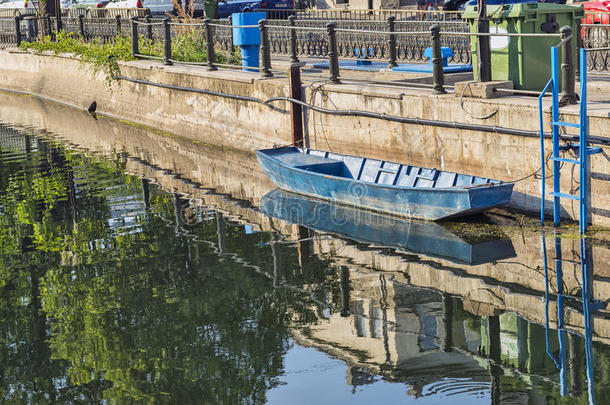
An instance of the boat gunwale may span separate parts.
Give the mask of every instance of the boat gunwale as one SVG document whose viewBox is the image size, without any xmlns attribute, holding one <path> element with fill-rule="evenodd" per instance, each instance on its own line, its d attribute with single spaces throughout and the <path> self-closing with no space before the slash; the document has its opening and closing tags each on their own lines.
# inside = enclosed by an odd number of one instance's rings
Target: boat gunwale
<svg viewBox="0 0 610 405">
<path fill-rule="evenodd" d="M 486 179 L 500 182 L 496 184 L 493 183 L 477 185 L 466 187 L 462 186 L 449 188 L 445 187 L 440 188 L 432 187 L 410 187 L 391 185 L 381 184 L 368 181 L 319 173 L 315 171 L 301 169 L 297 167 L 287 164 L 265 152 L 284 148 L 271 148 L 258 150 L 255 152 L 262 155 L 280 165 L 291 170 L 321 177 L 345 181 L 353 181 L 353 182 L 373 185 L 380 188 L 385 188 L 395 190 L 401 190 L 410 191 L 414 190 L 431 192 L 433 191 L 456 192 L 467 192 L 478 189 L 483 190 L 494 188 L 507 188 L 507 186 L 514 186 L 514 182 L 505 182 L 501 180 L 486 178 Z M 368 159 L 363 157 L 340 154 L 338 155 L 354 157 L 362 159 Z M 412 166 L 424 169 L 432 170 L 434 168 L 425 168 L 418 166 Z M 379 160 L 383 162 L 401 164 L 396 162 L 390 162 L 383 160 Z M 463 174 L 455 172 L 447 172 L 443 170 L 442 172 L 450 173 Z M 297 149 L 297 147 L 290 147 Z M 313 149 L 307 149 L 311 151 Z"/>
</svg>

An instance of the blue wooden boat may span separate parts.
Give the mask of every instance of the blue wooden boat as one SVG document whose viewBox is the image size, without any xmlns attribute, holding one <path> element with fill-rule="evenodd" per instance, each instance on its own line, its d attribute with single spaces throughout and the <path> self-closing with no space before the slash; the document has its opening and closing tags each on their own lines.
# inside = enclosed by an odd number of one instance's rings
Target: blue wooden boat
<svg viewBox="0 0 610 405">
<path fill-rule="evenodd" d="M 515 257 L 514 246 L 508 237 L 498 236 L 497 232 L 478 233 L 475 240 L 437 223 L 433 222 L 394 217 L 323 201 L 275 189 L 262 197 L 259 209 L 265 215 L 295 224 L 302 225 L 317 232 L 330 233 L 362 243 L 379 247 L 386 247 L 447 260 L 461 264 L 476 265 Z"/>
<path fill-rule="evenodd" d="M 391 215 L 429 220 L 437 220 L 475 214 L 506 203 L 510 200 L 514 184 L 481 177 L 366 158 L 295 147 L 284 147 L 256 151 L 262 169 L 280 189 L 325 200 Z"/>
</svg>

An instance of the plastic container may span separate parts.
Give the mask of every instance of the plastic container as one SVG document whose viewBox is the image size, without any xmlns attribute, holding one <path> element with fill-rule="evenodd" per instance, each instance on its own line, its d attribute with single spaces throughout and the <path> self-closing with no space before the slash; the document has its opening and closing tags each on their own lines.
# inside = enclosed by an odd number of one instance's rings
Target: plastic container
<svg viewBox="0 0 610 405">
<path fill-rule="evenodd" d="M 543 89 L 551 76 L 550 57 L 550 48 L 556 45 L 562 40 L 558 37 L 519 37 L 496 36 L 490 37 L 492 80 L 512 81 L 516 89 L 533 90 L 539 91 Z M 573 59 L 575 66 L 577 62 L 577 47 L 578 25 L 584 14 L 582 7 L 548 3 L 524 3 L 518 4 L 491 5 L 487 7 L 487 15 L 490 20 L 490 33 L 559 33 L 562 26 L 571 26 L 573 34 Z M 476 32 L 477 26 L 476 20 L 478 12 L 477 6 L 467 8 L 463 15 L 469 24 L 470 32 Z M 474 79 L 478 77 L 477 37 L 471 36 L 472 64 L 474 68 Z"/>
<path fill-rule="evenodd" d="M 204 0 L 203 9 L 204 7 L 204 14 L 206 18 L 215 19 L 217 19 L 218 11 L 218 4 L 217 0 Z"/>
<path fill-rule="evenodd" d="M 252 71 L 258 71 L 254 69 L 246 69 L 249 67 L 259 67 L 259 59 L 261 39 L 260 29 L 258 28 L 258 22 L 262 19 L 266 18 L 266 12 L 250 12 L 246 13 L 232 13 L 232 22 L 234 26 L 251 26 L 256 25 L 257 27 L 245 28 L 237 27 L 233 29 L 233 41 L 234 45 L 239 46 L 241 53 L 243 70 Z"/>
</svg>

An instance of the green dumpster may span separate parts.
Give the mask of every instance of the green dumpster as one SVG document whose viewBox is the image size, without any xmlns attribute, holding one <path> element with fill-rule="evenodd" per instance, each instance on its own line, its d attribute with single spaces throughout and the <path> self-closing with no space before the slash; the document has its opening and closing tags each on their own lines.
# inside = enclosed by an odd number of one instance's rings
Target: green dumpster
<svg viewBox="0 0 610 405">
<path fill-rule="evenodd" d="M 558 37 L 522 37 L 492 36 L 490 39 L 492 80 L 512 81 L 516 89 L 532 90 L 541 91 L 549 80 L 551 75 L 550 54 L 550 48 L 556 45 L 562 40 Z M 582 7 L 548 3 L 518 3 L 520 4 L 487 5 L 487 15 L 490 20 L 490 33 L 559 33 L 562 26 L 571 26 L 573 34 L 573 59 L 575 66 L 577 62 L 577 38 L 579 34 L 578 27 L 584 14 Z M 467 8 L 463 15 L 469 24 L 470 32 L 476 32 L 477 28 L 476 20 L 478 13 L 477 6 L 472 6 Z M 471 35 L 471 44 L 474 79 L 478 77 L 477 37 Z"/>
<path fill-rule="evenodd" d="M 217 14 L 218 4 L 217 0 L 204 0 L 204 14 L 206 18 L 215 19 L 217 19 Z"/>
</svg>

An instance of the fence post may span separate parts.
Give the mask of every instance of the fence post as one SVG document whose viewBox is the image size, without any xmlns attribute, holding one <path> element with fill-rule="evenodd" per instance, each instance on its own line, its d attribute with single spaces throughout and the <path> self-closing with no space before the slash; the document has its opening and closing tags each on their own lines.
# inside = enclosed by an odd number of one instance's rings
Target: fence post
<svg viewBox="0 0 610 405">
<path fill-rule="evenodd" d="M 51 38 L 51 40 L 54 40 L 54 33 L 52 27 L 50 14 L 45 14 L 45 18 L 47 29 L 48 34 Z"/>
<path fill-rule="evenodd" d="M 213 26 L 210 25 L 211 19 L 207 18 L 203 21 L 206 34 L 206 44 L 207 60 L 207 64 L 208 70 L 213 71 L 218 69 L 214 64 L 215 60 L 215 53 L 213 39 Z"/>
<path fill-rule="evenodd" d="M 291 63 L 299 63 L 299 60 L 297 56 L 297 33 L 295 28 L 296 22 L 296 16 L 291 14 L 288 18 L 290 29 L 290 59 Z"/>
<path fill-rule="evenodd" d="M 337 46 L 336 32 L 335 30 L 336 26 L 336 22 L 331 22 L 326 25 L 328 36 L 328 49 L 329 65 L 330 81 L 334 83 L 340 83 L 339 74 L 339 66 Z"/>
<path fill-rule="evenodd" d="M 234 44 L 233 30 L 232 26 L 233 24 L 232 17 L 231 15 L 227 17 L 228 21 L 229 28 L 231 37 L 231 48 L 229 49 L 233 50 L 235 45 Z"/>
<path fill-rule="evenodd" d="M 440 24 L 435 24 L 430 27 L 431 35 L 432 58 L 431 59 L 433 70 L 433 90 L 434 94 L 446 94 L 444 87 L 444 71 L 440 37 Z"/>
<path fill-rule="evenodd" d="M 387 43 L 388 44 L 389 58 L 388 67 L 390 68 L 398 66 L 396 61 L 397 57 L 396 41 L 395 28 L 395 22 L 396 16 L 390 15 L 387 19 L 388 32 L 390 32 L 389 37 Z"/>
<path fill-rule="evenodd" d="M 150 41 L 154 40 L 153 39 L 153 31 L 151 23 L 151 19 L 150 15 L 146 15 L 145 19 L 147 31 L 147 39 Z"/>
<path fill-rule="evenodd" d="M 477 38 L 478 49 L 477 47 L 478 55 L 478 78 L 480 82 L 486 82 L 491 81 L 491 58 L 490 37 L 487 35 L 482 35 Z M 489 34 L 489 21 L 487 14 L 486 0 L 479 0 L 479 6 L 477 21 L 477 32 L 481 34 Z"/>
<path fill-rule="evenodd" d="M 85 40 L 85 36 L 84 21 L 84 15 L 81 14 L 78 16 L 79 32 L 83 40 Z"/>
<path fill-rule="evenodd" d="M 19 47 L 21 43 L 21 41 L 21 16 L 15 16 L 15 28 L 16 46 Z"/>
<path fill-rule="evenodd" d="M 137 21 L 137 17 L 131 17 L 131 28 L 132 50 L 132 56 L 135 57 L 138 53 L 139 55 L 139 38 Z"/>
<path fill-rule="evenodd" d="M 170 19 L 167 17 L 163 19 L 164 37 L 164 65 L 172 65 L 171 58 L 172 54 L 171 47 L 172 46 L 171 41 L 171 32 Z"/>
<path fill-rule="evenodd" d="M 261 72 L 263 77 L 271 77 L 274 75 L 271 71 L 271 63 L 270 50 L 269 43 L 268 30 L 266 26 L 266 20 L 262 18 L 259 22 L 259 26 L 261 35 L 261 46 L 260 50 L 262 55 L 262 68 Z"/>
<path fill-rule="evenodd" d="M 116 18 L 116 22 L 117 36 L 121 36 L 121 17 L 118 13 L 115 18 Z"/>
<path fill-rule="evenodd" d="M 561 99 L 562 105 L 563 103 L 570 104 L 576 104 L 578 101 L 578 96 L 575 92 L 575 78 L 573 60 L 573 50 L 572 46 L 573 42 L 572 33 L 572 28 L 569 26 L 565 26 L 560 29 L 561 38 L 564 42 L 561 50 L 562 54 L 562 61 L 561 68 L 562 72 Z"/>
</svg>

